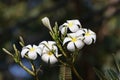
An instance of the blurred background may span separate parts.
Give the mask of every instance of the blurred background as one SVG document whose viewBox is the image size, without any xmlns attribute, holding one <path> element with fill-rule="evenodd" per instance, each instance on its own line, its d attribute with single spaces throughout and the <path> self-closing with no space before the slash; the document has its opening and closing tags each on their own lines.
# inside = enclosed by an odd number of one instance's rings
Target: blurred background
<svg viewBox="0 0 120 80">
<path fill-rule="evenodd" d="M 97 33 L 97 39 L 96 43 L 89 46 L 85 46 L 81 51 L 82 53 L 81 57 L 77 60 L 76 67 L 81 76 L 86 80 L 99 80 L 93 68 L 95 67 L 96 68 L 104 72 L 108 69 L 112 67 L 113 67 L 113 60 L 112 56 L 113 52 L 117 57 L 116 57 L 119 61 L 120 59 L 120 0 L 0 0 L 0 80 L 33 80 L 32 77 L 23 70 L 19 66 L 14 63 L 13 59 L 3 52 L 2 49 L 4 47 L 10 51 L 14 53 L 13 51 L 12 44 L 14 43 L 16 44 L 18 49 L 21 50 L 21 48 L 19 44 L 18 45 L 19 37 L 20 35 L 24 38 L 26 45 L 29 44 L 34 44 L 38 45 L 41 41 L 46 40 L 51 40 L 48 30 L 41 22 L 41 19 L 46 16 L 50 17 L 51 24 L 54 25 L 54 22 L 57 21 L 59 26 L 60 25 L 67 21 L 65 20 L 75 19 L 79 19 L 82 25 L 82 27 L 88 28 Z M 44 65 L 40 74 L 40 79 L 43 80 L 58 80 L 59 67 L 56 65 L 52 66 L 48 66 L 48 65 L 40 61 L 40 59 L 36 59 L 36 64 L 38 64 L 43 63 Z M 28 62 L 24 59 L 23 62 L 26 66 L 30 67 Z M 73 73 L 73 80 L 77 80 L 74 75 Z"/>
</svg>

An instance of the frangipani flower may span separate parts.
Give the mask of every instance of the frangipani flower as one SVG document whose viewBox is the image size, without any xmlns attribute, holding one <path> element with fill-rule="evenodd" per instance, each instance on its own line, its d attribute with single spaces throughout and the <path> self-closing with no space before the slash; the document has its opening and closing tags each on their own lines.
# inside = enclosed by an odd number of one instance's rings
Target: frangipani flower
<svg viewBox="0 0 120 80">
<path fill-rule="evenodd" d="M 84 39 L 83 40 L 85 44 L 89 45 L 96 42 L 96 36 L 95 32 L 94 32 L 89 29 L 86 29 L 84 28 L 80 30 L 75 33 L 80 36 L 82 33 L 84 37 Z M 84 32 L 84 33 L 83 34 L 83 32 Z"/>
<path fill-rule="evenodd" d="M 26 53 L 30 59 L 35 60 L 37 57 L 37 52 L 40 56 L 41 54 L 41 50 L 38 46 L 34 45 L 33 46 L 29 45 L 28 45 L 24 47 L 23 46 L 21 53 L 22 59 L 25 55 Z"/>
<path fill-rule="evenodd" d="M 47 41 L 49 42 L 45 41 L 42 41 L 39 45 L 41 48 L 42 46 L 42 54 L 41 58 L 44 62 L 52 64 L 56 63 L 58 61 L 56 57 L 59 57 L 58 53 L 58 49 L 55 42 L 53 41 Z"/>
<path fill-rule="evenodd" d="M 68 50 L 73 52 L 74 51 L 77 49 L 75 48 L 80 49 L 84 46 L 84 42 L 82 41 L 83 39 L 83 37 L 77 36 L 76 33 L 71 33 L 67 35 L 69 36 L 65 38 L 63 42 L 63 45 L 67 43 L 67 48 Z"/>
<path fill-rule="evenodd" d="M 51 31 L 52 31 L 52 30 L 49 19 L 48 17 L 44 17 L 42 20 L 42 22 L 44 25 L 45 26 Z"/>
<path fill-rule="evenodd" d="M 64 24 L 60 26 L 59 30 L 60 30 L 62 34 L 64 34 L 68 32 L 68 30 L 72 32 L 75 32 L 79 30 L 80 27 L 81 29 L 81 25 L 79 21 L 77 20 L 67 20 L 67 23 L 64 23 Z"/>
</svg>

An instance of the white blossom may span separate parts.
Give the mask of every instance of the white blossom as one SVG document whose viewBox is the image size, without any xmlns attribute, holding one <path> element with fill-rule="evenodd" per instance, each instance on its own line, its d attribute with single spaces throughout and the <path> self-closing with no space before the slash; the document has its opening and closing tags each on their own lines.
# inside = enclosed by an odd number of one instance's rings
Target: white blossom
<svg viewBox="0 0 120 80">
<path fill-rule="evenodd" d="M 79 21 L 77 20 L 67 20 L 67 23 L 65 23 L 59 27 L 59 29 L 63 35 L 64 34 L 68 32 L 69 29 L 71 32 L 75 32 L 79 30 L 80 27 L 81 29 L 81 25 Z"/>
<path fill-rule="evenodd" d="M 30 59 L 35 60 L 37 57 L 37 52 L 40 56 L 41 54 L 41 50 L 38 46 L 34 45 L 33 46 L 29 45 L 28 45 L 24 47 L 23 46 L 21 53 L 22 59 L 25 55 L 26 53 L 27 55 Z"/>
<path fill-rule="evenodd" d="M 84 46 L 84 42 L 82 41 L 83 39 L 84 38 L 76 35 L 78 34 L 74 33 L 71 33 L 67 35 L 69 36 L 65 38 L 63 42 L 63 45 L 67 43 L 67 48 L 68 50 L 73 52 L 74 51 L 76 50 L 77 49 L 75 48 L 80 49 Z"/>
<path fill-rule="evenodd" d="M 85 44 L 89 45 L 96 42 L 96 36 L 95 32 L 94 32 L 89 29 L 86 29 L 84 28 L 80 30 L 75 33 L 80 36 L 81 36 L 81 33 L 84 37 L 84 39 L 83 40 Z"/>
<path fill-rule="evenodd" d="M 45 41 L 42 41 L 39 45 L 41 48 L 42 46 L 42 54 L 41 58 L 44 62 L 52 64 L 56 63 L 58 61 L 56 57 L 59 57 L 58 53 L 58 49 L 55 42 L 53 41 L 47 41 L 49 42 Z"/>
</svg>

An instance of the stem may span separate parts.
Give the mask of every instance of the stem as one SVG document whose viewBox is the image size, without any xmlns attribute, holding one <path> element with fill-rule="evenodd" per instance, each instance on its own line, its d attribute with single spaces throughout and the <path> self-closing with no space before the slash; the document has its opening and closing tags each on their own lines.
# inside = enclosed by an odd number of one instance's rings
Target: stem
<svg viewBox="0 0 120 80">
<path fill-rule="evenodd" d="M 63 61 L 57 58 L 60 63 L 65 66 L 69 65 L 68 64 L 63 62 Z"/>
<path fill-rule="evenodd" d="M 22 64 L 22 62 L 17 63 L 26 71 L 30 74 L 30 75 L 35 76 L 35 73 L 34 72 L 30 70 Z"/>
<path fill-rule="evenodd" d="M 64 56 L 67 57 L 66 53 L 64 52 L 63 48 L 58 40 L 57 42 L 56 40 L 57 44 L 57 45 L 62 53 L 63 53 Z"/>
<path fill-rule="evenodd" d="M 4 52 L 5 52 L 12 57 L 14 57 L 14 55 L 7 50 L 8 49 L 2 48 Z"/>
<path fill-rule="evenodd" d="M 56 31 L 52 32 L 54 31 L 50 31 L 50 34 L 51 36 L 54 40 L 62 53 L 66 58 L 67 56 L 65 52 L 64 53 L 63 47 L 62 47 L 58 38 L 60 37 L 57 35 L 60 35 L 56 32 L 57 30 Z M 56 40 L 56 38 L 57 38 L 57 39 Z"/>
<path fill-rule="evenodd" d="M 72 64 L 71 68 L 72 70 L 79 80 L 84 80 L 82 78 L 79 74 L 74 66 Z"/>
<path fill-rule="evenodd" d="M 34 76 L 35 80 L 39 80 L 38 77 L 35 65 L 34 65 L 33 61 L 30 61 L 32 69 L 35 75 Z"/>
<path fill-rule="evenodd" d="M 59 80 L 72 80 L 72 78 L 71 67 L 63 65 L 60 66 L 60 67 Z"/>
</svg>

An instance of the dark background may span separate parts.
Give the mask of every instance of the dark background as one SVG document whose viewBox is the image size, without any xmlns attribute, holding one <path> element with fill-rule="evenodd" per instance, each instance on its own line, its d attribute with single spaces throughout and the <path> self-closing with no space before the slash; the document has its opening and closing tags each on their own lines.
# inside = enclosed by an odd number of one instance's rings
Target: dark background
<svg viewBox="0 0 120 80">
<path fill-rule="evenodd" d="M 114 53 L 117 55 L 117 59 L 120 60 L 120 0 L 0 0 L 0 80 L 34 80 L 30 76 L 23 71 L 19 66 L 14 63 L 13 59 L 3 52 L 2 49 L 4 47 L 10 51 L 14 53 L 13 51 L 12 44 L 15 43 L 20 51 L 22 49 L 18 43 L 20 35 L 24 38 L 26 45 L 29 44 L 34 44 L 38 45 L 41 41 L 46 40 L 51 40 L 48 30 L 41 22 L 41 19 L 46 16 L 50 17 L 51 24 L 54 25 L 54 22 L 57 21 L 59 26 L 60 25 L 67 21 L 65 20 L 75 19 L 79 19 L 82 25 L 82 27 L 88 28 L 95 32 L 96 32 L 97 38 L 96 43 L 89 46 L 85 46 L 81 51 L 82 53 L 81 57 L 77 60 L 76 67 L 78 71 L 84 79 L 85 80 L 99 80 L 95 73 L 94 69 L 93 71 L 93 66 L 104 72 L 107 69 L 111 68 L 113 64 L 112 65 L 113 61 L 111 54 Z M 54 66 L 50 66 L 40 61 L 42 60 L 38 59 L 37 58 L 36 63 L 40 64 L 41 63 L 45 64 L 43 70 L 40 74 L 40 76 L 41 80 L 58 80 L 59 68 L 56 64 Z M 25 66 L 26 64 L 29 68 L 30 67 L 28 63 L 24 60 Z M 76 79 L 73 73 L 73 76 L 74 80 Z"/>
</svg>

